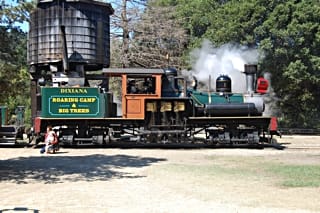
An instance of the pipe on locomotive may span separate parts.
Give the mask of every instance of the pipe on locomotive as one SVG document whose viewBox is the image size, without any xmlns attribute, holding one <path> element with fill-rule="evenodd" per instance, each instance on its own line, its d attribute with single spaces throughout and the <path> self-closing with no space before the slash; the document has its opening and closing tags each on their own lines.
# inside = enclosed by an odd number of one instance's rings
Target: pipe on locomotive
<svg viewBox="0 0 320 213">
<path fill-rule="evenodd" d="M 257 65 L 253 64 L 245 64 L 244 67 L 244 72 L 246 75 L 246 89 L 247 93 L 254 93 L 255 89 L 255 82 L 257 71 Z"/>
<path fill-rule="evenodd" d="M 61 25 L 60 28 L 61 39 L 62 51 L 62 57 L 63 71 L 66 72 L 69 70 L 68 53 L 67 42 L 66 35 L 65 26 Z"/>
</svg>

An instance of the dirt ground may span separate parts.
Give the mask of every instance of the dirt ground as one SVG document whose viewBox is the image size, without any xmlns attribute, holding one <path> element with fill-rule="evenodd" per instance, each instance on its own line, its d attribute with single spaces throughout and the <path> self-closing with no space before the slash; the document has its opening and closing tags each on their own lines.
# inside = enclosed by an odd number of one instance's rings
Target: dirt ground
<svg viewBox="0 0 320 213">
<path fill-rule="evenodd" d="M 273 177 L 264 176 L 257 171 L 249 176 L 245 173 L 225 174 L 215 169 L 214 165 L 231 167 L 236 170 L 241 163 L 250 159 L 261 160 L 261 162 L 272 161 L 305 165 L 320 165 L 320 136 L 285 136 L 277 141 L 286 147 L 282 150 L 272 148 L 258 149 L 158 149 L 85 148 L 71 149 L 63 148 L 55 155 L 40 154 L 39 149 L 27 148 L 0 148 L 0 212 L 135 212 L 161 213 L 170 212 L 281 212 L 320 212 L 320 187 L 285 187 L 278 185 Z"/>
</svg>

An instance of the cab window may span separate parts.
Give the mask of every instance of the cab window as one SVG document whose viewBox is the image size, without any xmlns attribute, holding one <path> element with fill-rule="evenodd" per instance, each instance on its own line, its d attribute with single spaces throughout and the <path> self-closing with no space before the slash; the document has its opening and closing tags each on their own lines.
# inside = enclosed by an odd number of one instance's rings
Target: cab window
<svg viewBox="0 0 320 213">
<path fill-rule="evenodd" d="M 127 89 L 127 93 L 130 94 L 155 94 L 155 77 L 132 77 L 128 76 Z"/>
</svg>

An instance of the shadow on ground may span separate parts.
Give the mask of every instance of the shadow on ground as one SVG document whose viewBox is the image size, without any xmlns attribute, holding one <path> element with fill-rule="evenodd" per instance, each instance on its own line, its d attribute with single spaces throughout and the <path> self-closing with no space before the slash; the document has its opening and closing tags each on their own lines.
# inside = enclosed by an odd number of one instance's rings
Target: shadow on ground
<svg viewBox="0 0 320 213">
<path fill-rule="evenodd" d="M 33 182 L 42 182 L 46 184 L 80 181 L 107 181 L 111 179 L 132 178 L 141 178 L 141 176 L 126 172 L 121 171 L 122 168 L 140 168 L 148 166 L 161 161 L 167 161 L 163 158 L 150 158 L 126 155 L 110 155 L 93 154 L 95 155 L 81 156 L 61 156 L 57 155 L 53 156 L 42 156 L 22 157 L 4 160 L 0 160 L 0 181 L 7 181 L 21 184 L 25 184 Z"/>
<path fill-rule="evenodd" d="M 28 212 L 39 213 L 40 211 L 36 209 L 31 209 L 24 207 L 16 207 L 12 209 L 2 209 L 1 208 L 0 213 L 13 212 Z"/>
</svg>

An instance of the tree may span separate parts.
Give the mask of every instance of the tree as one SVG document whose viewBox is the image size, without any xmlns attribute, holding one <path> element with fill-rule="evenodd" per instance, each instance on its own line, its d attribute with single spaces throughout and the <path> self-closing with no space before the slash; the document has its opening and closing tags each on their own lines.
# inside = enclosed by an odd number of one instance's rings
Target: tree
<svg viewBox="0 0 320 213">
<path fill-rule="evenodd" d="M 273 86 L 280 100 L 279 105 L 284 115 L 284 124 L 291 127 L 320 127 L 319 119 L 320 115 L 319 109 L 320 93 L 320 33 L 319 31 L 320 27 L 319 23 L 320 15 L 320 2 L 315 0 L 299 1 L 291 0 L 275 5 L 274 9 L 270 12 L 265 22 L 260 26 L 256 28 L 255 32 L 261 39 L 260 44 L 260 48 L 264 51 L 266 56 L 263 62 L 263 66 L 272 71 L 273 77 L 273 82 L 278 82 Z"/>
<path fill-rule="evenodd" d="M 200 46 L 203 40 L 205 33 L 210 29 L 212 16 L 216 15 L 216 10 L 219 6 L 219 1 L 205 0 L 161 0 L 165 4 L 174 5 L 177 9 L 177 15 L 180 19 L 184 20 L 184 25 L 183 25 L 187 32 L 189 37 L 189 48 L 192 49 Z"/>
<path fill-rule="evenodd" d="M 185 47 L 187 38 L 185 32 L 181 26 L 181 20 L 177 19 L 173 12 L 175 8 L 169 7 L 160 7 L 153 1 L 140 1 L 124 0 L 119 4 L 115 4 L 115 13 L 112 19 L 112 24 L 111 28 L 114 33 L 112 35 L 112 45 L 117 45 L 121 50 L 121 54 L 114 48 L 116 55 L 121 57 L 116 61 L 121 61 L 121 67 L 142 67 L 163 67 L 168 66 L 168 56 L 172 66 L 177 66 L 178 68 L 182 66 L 181 53 Z"/>
<path fill-rule="evenodd" d="M 10 28 L 16 27 L 17 26 L 14 24 L 20 23 L 27 22 L 29 21 L 29 17 L 30 11 L 34 8 L 35 4 L 35 1 L 17 0 L 17 4 L 13 5 L 11 4 L 7 4 L 6 1 L 1 1 L 0 4 L 0 25 Z"/>
<path fill-rule="evenodd" d="M 0 91 L 1 89 L 0 98 L 0 105 L 4 105 L 8 106 L 9 111 L 14 113 L 17 106 L 22 105 L 26 106 L 26 121 L 30 121 L 30 102 L 29 77 L 26 60 L 27 56 L 27 34 L 20 29 L 16 24 L 28 21 L 30 11 L 33 6 L 32 2 L 19 1 L 18 4 L 13 6 L 5 4 L 5 0 L 0 3 L 1 10 L 0 11 L 0 38 L 1 36 L 0 45 Z"/>
<path fill-rule="evenodd" d="M 139 19 L 140 10 L 143 9 L 146 4 L 147 0 L 122 0 L 120 1 L 113 1 L 111 2 L 113 6 L 115 11 L 111 19 L 111 28 L 112 34 L 111 32 L 112 41 L 119 43 L 115 40 L 121 41 L 121 52 L 119 60 L 121 64 L 121 67 L 129 67 L 130 65 L 129 57 L 130 39 L 130 33 L 133 32 L 133 26 Z"/>
<path fill-rule="evenodd" d="M 143 13 L 139 22 L 134 27 L 131 50 L 130 48 L 130 60 L 135 63 L 147 67 L 161 68 L 171 66 L 180 69 L 184 66 L 181 56 L 186 48 L 187 42 L 188 40 L 186 32 L 182 27 L 182 20 L 175 15 L 175 7 L 160 7 L 154 4 L 150 3 Z"/>
</svg>

